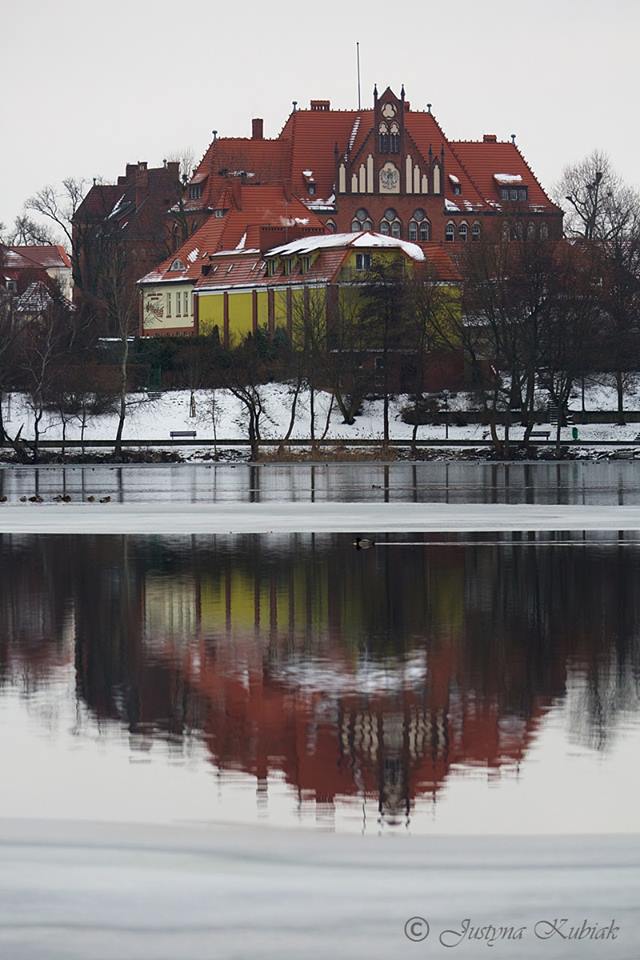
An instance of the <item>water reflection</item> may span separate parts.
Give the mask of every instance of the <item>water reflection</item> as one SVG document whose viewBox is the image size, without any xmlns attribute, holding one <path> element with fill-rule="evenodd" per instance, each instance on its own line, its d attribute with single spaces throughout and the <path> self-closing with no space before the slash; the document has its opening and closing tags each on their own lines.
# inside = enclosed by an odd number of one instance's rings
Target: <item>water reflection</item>
<svg viewBox="0 0 640 960">
<path fill-rule="evenodd" d="M 67 495 L 74 503 L 109 496 L 113 503 L 158 500 L 177 502 L 269 502 L 276 501 L 307 502 L 326 501 L 487 503 L 640 504 L 637 463 L 632 461 L 588 462 L 571 461 L 555 463 L 426 462 L 305 464 L 157 464 L 118 466 L 84 466 L 0 467 L 0 494 L 12 501 L 36 495 L 48 500 Z"/>
<path fill-rule="evenodd" d="M 443 536 L 418 547 L 391 546 L 357 554 L 347 537 L 326 535 L 153 538 L 124 536 L 0 537 L 3 596 L 0 610 L 0 699 L 16 692 L 54 708 L 56 698 L 74 695 L 55 682 L 61 669 L 74 667 L 76 709 L 88 710 L 101 729 L 120 730 L 136 753 L 160 740 L 185 753 L 196 740 L 216 771 L 238 771 L 253 778 L 261 797 L 275 772 L 289 785 L 289 803 L 320 805 L 327 810 L 351 797 L 375 802 L 383 822 L 406 822 L 418 801 L 439 802 L 452 771 L 479 769 L 496 776 L 514 774 L 538 738 L 541 721 L 556 705 L 566 704 L 569 741 L 606 754 L 611 740 L 638 712 L 640 599 L 636 586 L 640 569 L 640 547 L 615 538 L 556 535 L 504 534 L 496 544 L 459 542 Z"/>
</svg>

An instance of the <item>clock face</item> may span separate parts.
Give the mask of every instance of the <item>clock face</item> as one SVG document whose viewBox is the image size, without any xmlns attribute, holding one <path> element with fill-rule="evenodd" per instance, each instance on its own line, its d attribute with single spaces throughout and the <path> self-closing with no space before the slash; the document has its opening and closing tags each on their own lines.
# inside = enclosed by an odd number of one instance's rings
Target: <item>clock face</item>
<svg viewBox="0 0 640 960">
<path fill-rule="evenodd" d="M 385 118 L 390 119 L 396 115 L 396 109 L 394 105 L 390 103 L 386 103 L 382 109 L 382 114 Z"/>
</svg>

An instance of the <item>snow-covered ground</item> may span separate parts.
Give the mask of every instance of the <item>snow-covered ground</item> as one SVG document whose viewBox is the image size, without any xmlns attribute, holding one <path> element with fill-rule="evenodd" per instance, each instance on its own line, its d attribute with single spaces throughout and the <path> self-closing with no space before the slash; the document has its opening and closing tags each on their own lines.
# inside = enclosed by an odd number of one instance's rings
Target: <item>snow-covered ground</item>
<svg viewBox="0 0 640 960">
<path fill-rule="evenodd" d="M 8 503 L 0 506 L 0 532 L 26 534 L 57 533 L 201 534 L 345 532 L 364 535 L 376 532 L 464 532 L 534 530 L 540 531 L 601 530 L 609 531 L 640 530 L 640 506 L 600 506 L 528 504 L 359 503 L 175 503 L 137 503 L 77 503 Z"/>
<path fill-rule="evenodd" d="M 165 391 L 157 400 L 150 400 L 143 394 L 132 394 L 123 437 L 127 439 L 168 440 L 171 431 L 196 430 L 198 440 L 214 438 L 211 391 L 195 391 L 195 416 L 191 416 L 190 391 Z M 382 435 L 382 400 L 364 402 L 362 413 L 351 426 L 344 423 L 337 404 L 332 405 L 327 439 L 380 439 Z M 264 399 L 263 438 L 282 438 L 287 431 L 291 414 L 292 390 L 287 384 L 271 384 L 260 388 Z M 245 416 L 241 402 L 226 390 L 216 390 L 215 395 L 216 434 L 219 439 L 235 440 L 246 437 Z M 478 409 L 478 399 L 470 394 L 461 393 L 450 396 L 449 404 L 450 416 L 449 439 L 482 440 L 488 436 L 487 427 L 480 425 L 457 426 L 454 421 L 464 419 L 464 409 Z M 22 394 L 14 394 L 5 400 L 3 411 L 8 432 L 13 435 L 21 428 L 24 438 L 33 437 L 33 417 Z M 580 439 L 634 441 L 640 425 L 631 423 L 625 426 L 602 424 L 579 425 Z M 586 410 L 616 410 L 616 395 L 612 381 L 588 385 L 585 394 Z M 408 396 L 402 394 L 394 397 L 391 403 L 391 436 L 396 439 L 410 439 L 413 427 L 401 420 L 402 409 L 410 402 Z M 116 434 L 117 420 L 116 414 L 106 414 L 89 420 L 84 439 L 112 439 Z M 302 392 L 298 400 L 296 419 L 292 434 L 293 439 L 307 439 L 310 433 L 308 392 Z M 316 438 L 323 435 L 331 402 L 330 394 L 320 391 L 316 396 Z M 61 425 L 57 414 L 47 411 L 41 425 L 41 438 L 53 440 L 61 437 Z M 427 424 L 419 428 L 418 439 L 445 440 L 445 426 Z M 640 376 L 630 382 L 626 399 L 627 409 L 640 409 Z M 67 439 L 80 439 L 81 432 L 79 420 L 72 420 L 67 427 Z M 571 401 L 572 409 L 581 409 L 581 399 L 578 392 Z M 511 435 L 515 440 L 523 434 L 522 427 L 512 427 Z M 562 431 L 563 438 L 569 439 L 572 431 L 568 428 Z"/>
</svg>

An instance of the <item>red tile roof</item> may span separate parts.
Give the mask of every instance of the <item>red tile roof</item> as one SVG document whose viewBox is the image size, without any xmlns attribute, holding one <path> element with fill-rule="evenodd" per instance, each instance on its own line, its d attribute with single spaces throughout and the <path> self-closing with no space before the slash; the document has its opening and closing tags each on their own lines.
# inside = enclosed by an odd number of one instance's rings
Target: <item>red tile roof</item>
<svg viewBox="0 0 640 960">
<path fill-rule="evenodd" d="M 18 269 L 35 268 L 47 269 L 62 268 L 71 269 L 71 259 L 62 245 L 11 245 L 4 248 L 4 265 Z"/>
<path fill-rule="evenodd" d="M 522 183 L 528 187 L 528 204 L 538 206 L 552 212 L 558 209 L 547 196 L 518 147 L 513 142 L 489 141 L 452 141 L 450 145 L 452 150 L 466 170 L 470 172 L 484 201 L 500 202 L 500 193 L 495 178 L 495 174 L 519 174 L 522 178 Z"/>
<path fill-rule="evenodd" d="M 243 185 L 238 192 L 238 197 L 229 196 L 230 209 L 224 217 L 210 215 L 206 221 L 177 251 L 162 262 L 157 269 L 143 277 L 141 282 L 196 280 L 200 276 L 203 262 L 208 262 L 209 257 L 222 250 L 232 250 L 242 244 L 242 249 L 249 249 L 260 242 L 260 229 L 269 226 L 277 228 L 288 227 L 294 228 L 298 227 L 321 233 L 325 232 L 323 223 L 296 198 L 288 198 L 282 186 L 276 185 Z M 184 263 L 184 269 L 171 270 L 171 266 L 177 261 Z"/>
</svg>

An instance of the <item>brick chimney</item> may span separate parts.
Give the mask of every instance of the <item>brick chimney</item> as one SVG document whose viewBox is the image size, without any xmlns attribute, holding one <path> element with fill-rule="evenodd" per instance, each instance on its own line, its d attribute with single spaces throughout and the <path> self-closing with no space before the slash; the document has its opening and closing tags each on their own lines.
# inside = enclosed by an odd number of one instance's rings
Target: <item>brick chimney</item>
<svg viewBox="0 0 640 960">
<path fill-rule="evenodd" d="M 262 118 L 252 118 L 252 139 L 257 140 L 261 140 L 264 138 L 263 127 L 264 122 Z"/>
<path fill-rule="evenodd" d="M 493 134 L 484 134 L 483 137 L 483 142 L 487 143 L 490 142 L 494 143 L 497 142 L 497 135 Z"/>
</svg>

